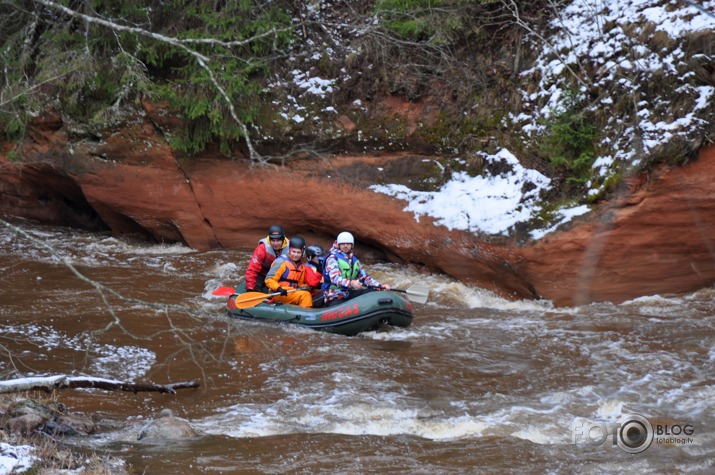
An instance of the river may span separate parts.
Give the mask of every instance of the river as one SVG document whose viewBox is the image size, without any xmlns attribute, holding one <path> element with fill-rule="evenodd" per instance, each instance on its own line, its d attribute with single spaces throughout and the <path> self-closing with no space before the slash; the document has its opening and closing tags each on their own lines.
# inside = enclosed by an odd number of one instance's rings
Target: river
<svg viewBox="0 0 715 475">
<path fill-rule="evenodd" d="M 706 289 L 687 295 L 648 296 L 618 305 L 601 303 L 571 308 L 555 308 L 547 302 L 507 301 L 479 288 L 465 286 L 445 276 L 387 263 L 364 262 L 374 276 L 398 289 L 421 283 L 431 287 L 428 304 L 415 304 L 414 325 L 345 337 L 301 328 L 227 319 L 224 299 L 211 296 L 213 288 L 238 283 L 250 256 L 250 249 L 197 252 L 183 246 L 127 242 L 105 235 L 11 220 L 33 240 L 0 225 L 0 342 L 3 352 L 2 378 L 65 373 L 161 384 L 197 380 L 201 388 L 179 390 L 176 395 L 85 390 L 59 390 L 55 397 L 73 412 L 91 414 L 100 421 L 98 433 L 67 443 L 124 459 L 131 474 L 250 473 L 408 473 L 412 474 L 517 473 L 714 473 L 715 450 L 715 289 Z M 135 441 L 140 428 L 166 407 L 204 434 L 196 440 L 151 445 Z M 69 262 L 84 276 L 107 286 L 126 297 L 168 306 L 161 310 L 101 293 L 75 275 L 56 255 Z"/>
</svg>

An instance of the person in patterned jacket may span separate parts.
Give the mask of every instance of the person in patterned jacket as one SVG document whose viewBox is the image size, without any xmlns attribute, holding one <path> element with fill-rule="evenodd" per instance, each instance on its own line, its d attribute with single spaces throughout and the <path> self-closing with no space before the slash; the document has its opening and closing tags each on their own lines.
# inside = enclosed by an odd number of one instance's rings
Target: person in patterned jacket
<svg viewBox="0 0 715 475">
<path fill-rule="evenodd" d="M 347 300 L 367 292 L 375 290 L 390 290 L 390 286 L 382 284 L 368 274 L 361 266 L 359 261 L 353 252 L 354 238 L 352 234 L 344 231 L 340 233 L 325 259 L 323 272 L 324 280 L 322 287 L 325 294 L 325 306 L 327 307 L 340 304 Z"/>
</svg>

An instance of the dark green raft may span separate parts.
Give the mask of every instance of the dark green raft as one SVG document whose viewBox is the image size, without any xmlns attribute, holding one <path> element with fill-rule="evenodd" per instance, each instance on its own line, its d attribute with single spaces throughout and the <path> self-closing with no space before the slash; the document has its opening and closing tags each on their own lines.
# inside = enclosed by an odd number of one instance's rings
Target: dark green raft
<svg viewBox="0 0 715 475">
<path fill-rule="evenodd" d="M 413 319 L 412 304 L 408 299 L 395 292 L 403 292 L 421 301 L 422 295 L 418 295 L 417 290 L 423 293 L 426 302 L 426 292 L 422 287 L 416 290 L 414 287 L 407 291 L 400 290 L 392 291 L 377 291 L 369 292 L 349 300 L 340 305 L 324 308 L 304 308 L 295 305 L 276 303 L 271 300 L 272 294 L 264 294 L 265 300 L 257 293 L 260 303 L 246 308 L 239 308 L 236 303 L 237 297 L 241 302 L 242 296 L 241 289 L 237 289 L 236 293 L 230 296 L 227 303 L 228 317 L 279 323 L 294 324 L 317 330 L 351 336 L 364 331 L 373 330 L 386 326 L 407 327 L 411 325 Z"/>
</svg>

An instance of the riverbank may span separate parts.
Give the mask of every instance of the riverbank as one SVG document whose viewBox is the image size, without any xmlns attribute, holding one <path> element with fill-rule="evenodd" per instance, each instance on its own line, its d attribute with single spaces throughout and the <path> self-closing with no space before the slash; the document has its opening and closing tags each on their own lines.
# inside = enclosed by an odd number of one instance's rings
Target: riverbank
<svg viewBox="0 0 715 475">
<path fill-rule="evenodd" d="M 62 445 L 62 435 L 53 435 L 46 430 L 44 414 L 56 411 L 57 402 L 43 395 L 27 394 L 0 395 L 0 475 L 7 475 L 17 473 L 43 475 L 81 474 L 86 475 L 115 475 L 128 473 L 124 462 L 117 458 L 93 454 L 87 455 L 87 450 L 77 451 L 76 447 Z"/>
</svg>

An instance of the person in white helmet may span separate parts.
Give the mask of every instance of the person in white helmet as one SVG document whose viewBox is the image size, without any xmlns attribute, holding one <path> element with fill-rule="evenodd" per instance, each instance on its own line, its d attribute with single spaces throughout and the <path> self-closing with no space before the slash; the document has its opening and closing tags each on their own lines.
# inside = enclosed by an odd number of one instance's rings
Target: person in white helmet
<svg viewBox="0 0 715 475">
<path fill-rule="evenodd" d="M 380 282 L 368 275 L 353 252 L 354 244 L 354 237 L 350 232 L 344 231 L 339 234 L 334 244 L 325 257 L 323 270 L 324 282 L 322 286 L 325 296 L 325 307 L 337 305 L 349 299 L 370 291 L 383 289 L 390 290 L 390 286 L 381 284 Z"/>
</svg>

